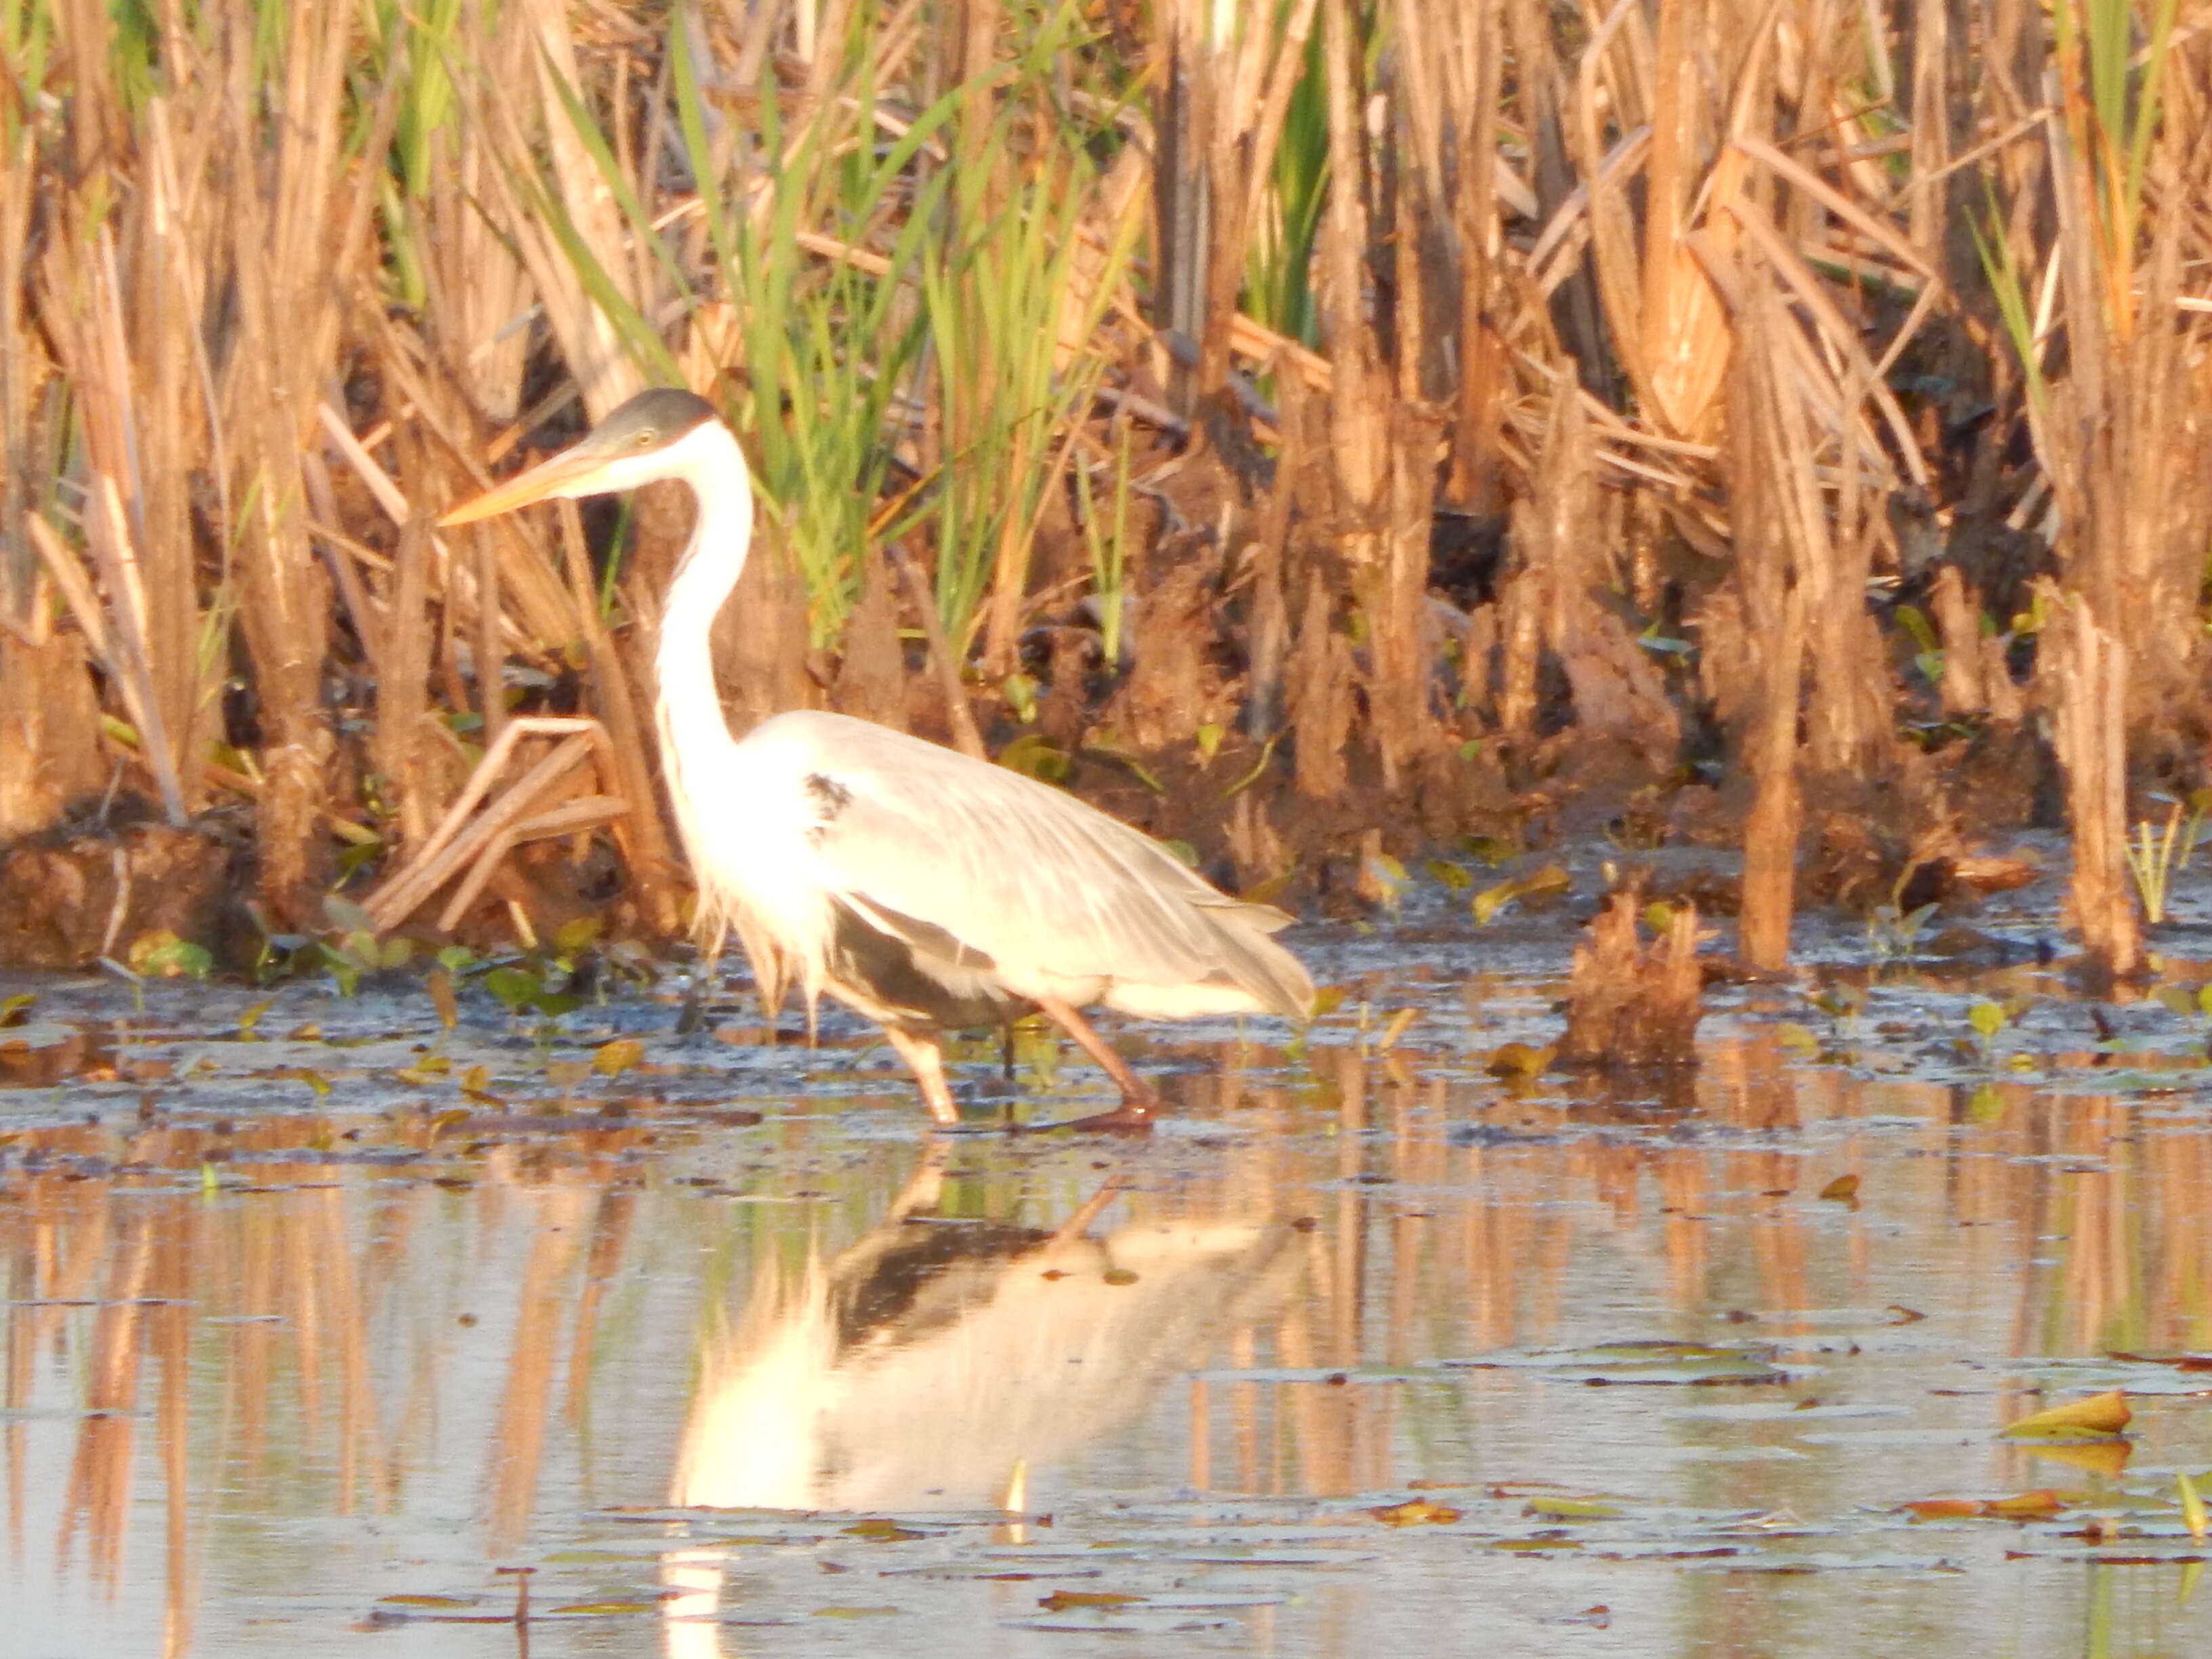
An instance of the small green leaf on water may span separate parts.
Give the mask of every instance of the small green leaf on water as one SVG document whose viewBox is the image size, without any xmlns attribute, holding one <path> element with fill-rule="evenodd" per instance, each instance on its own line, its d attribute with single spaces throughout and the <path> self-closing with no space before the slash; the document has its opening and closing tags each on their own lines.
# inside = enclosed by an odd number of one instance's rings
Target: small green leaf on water
<svg viewBox="0 0 2212 1659">
<path fill-rule="evenodd" d="M 1540 1497 L 1531 1498 L 1524 1509 L 1524 1514 L 1537 1518 L 1574 1521 L 1618 1517 L 1625 1512 L 1619 1506 L 1599 1500 L 1559 1498 Z"/>
<path fill-rule="evenodd" d="M 1425 862 L 1425 868 L 1427 873 L 1455 894 L 1472 887 L 1473 878 L 1463 866 L 1446 860 L 1431 859 Z"/>
<path fill-rule="evenodd" d="M 252 1004 L 240 1013 L 238 1019 L 238 1036 L 242 1039 L 253 1040 L 256 1036 L 258 1023 L 274 1002 L 275 998 L 267 998 Z"/>
<path fill-rule="evenodd" d="M 2197 994 L 2198 1011 L 2208 1018 L 2212 1018 L 2212 981 L 2199 987 Z"/>
<path fill-rule="evenodd" d="M 636 1066 L 643 1060 L 644 1052 L 642 1042 L 634 1038 L 618 1038 L 603 1044 L 595 1053 L 591 1063 L 592 1071 L 605 1076 L 614 1076 Z"/>
<path fill-rule="evenodd" d="M 0 1030 L 25 1024 L 26 1012 L 36 1002 L 36 993 L 19 993 L 0 1000 Z"/>
<path fill-rule="evenodd" d="M 456 944 L 441 948 L 436 954 L 437 963 L 449 973 L 459 973 L 472 966 L 476 959 L 475 953 L 465 947 Z"/>
<path fill-rule="evenodd" d="M 1006 769 L 1045 783 L 1057 784 L 1066 781 L 1073 765 L 1066 752 L 1040 731 L 1020 734 L 999 751 L 996 763 Z"/>
<path fill-rule="evenodd" d="M 415 941 L 403 937 L 385 940 L 378 952 L 378 963 L 383 969 L 391 970 L 404 968 L 412 957 Z"/>
<path fill-rule="evenodd" d="M 1340 985 L 1324 985 L 1316 989 L 1312 1004 L 1311 1017 L 1317 1019 L 1334 1012 L 1345 1002 L 1348 993 L 1346 988 Z"/>
<path fill-rule="evenodd" d="M 1139 1274 L 1129 1269 L 1118 1267 L 1107 1270 L 1103 1276 L 1103 1282 L 1109 1285 L 1124 1286 L 1139 1282 Z"/>
<path fill-rule="evenodd" d="M 212 1163 L 203 1161 L 199 1167 L 201 1192 L 204 1197 L 212 1197 L 217 1194 L 220 1185 L 216 1168 Z"/>
<path fill-rule="evenodd" d="M 1672 927 L 1675 914 L 1674 906 L 1661 901 L 1653 901 L 1644 906 L 1641 915 L 1641 919 L 1645 927 L 1654 934 L 1663 935 Z"/>
<path fill-rule="evenodd" d="M 1996 1003 L 1984 1000 L 1975 1004 L 1968 1012 L 1969 1025 L 1985 1041 L 1991 1041 L 2008 1024 L 2004 1011 Z"/>
<path fill-rule="evenodd" d="M 1218 751 L 1225 734 L 1224 728 L 1216 722 L 1200 725 L 1195 732 L 1195 744 L 1202 762 L 1211 762 Z"/>
<path fill-rule="evenodd" d="M 655 1602 L 631 1600 L 608 1600 L 562 1604 L 544 1610 L 549 1615 L 574 1616 L 606 1616 L 653 1613 L 658 1609 Z"/>
<path fill-rule="evenodd" d="M 492 969 L 484 978 L 485 988 L 512 1013 L 518 1013 L 540 994 L 541 983 L 536 975 L 510 965 Z"/>
<path fill-rule="evenodd" d="M 213 968 L 212 956 L 202 946 L 179 939 L 175 933 L 164 930 L 144 933 L 133 942 L 129 952 L 129 966 L 143 977 L 177 977 L 205 978 Z"/>
</svg>

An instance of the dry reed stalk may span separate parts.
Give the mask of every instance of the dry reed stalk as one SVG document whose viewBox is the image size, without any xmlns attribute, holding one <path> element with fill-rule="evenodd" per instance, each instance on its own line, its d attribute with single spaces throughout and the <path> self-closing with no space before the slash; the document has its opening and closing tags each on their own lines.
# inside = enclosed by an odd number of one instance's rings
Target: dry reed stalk
<svg viewBox="0 0 2212 1659">
<path fill-rule="evenodd" d="M 1576 726 L 1584 737 L 1615 742 L 1640 755 L 1655 776 L 1671 769 L 1680 744 L 1680 720 L 1657 671 L 1606 595 L 1616 585 L 1605 548 L 1591 431 L 1577 388 L 1563 374 L 1555 391 L 1531 496 L 1513 509 L 1512 563 L 1500 583 L 1501 682 L 1498 722 L 1505 735 L 1523 746 L 1533 743 L 1537 729 L 1539 666 L 1548 659 L 1562 670 L 1572 697 Z"/>
<path fill-rule="evenodd" d="M 2101 623 L 2096 607 L 2080 595 L 2067 596 L 2045 583 L 2043 595 L 2054 614 L 2045 645 L 2044 671 L 2053 688 L 2053 738 L 2064 776 L 2069 823 L 2073 842 L 2069 908 L 2082 939 L 2091 976 L 2106 981 L 2136 973 L 2142 960 L 2141 928 L 2126 868 L 2126 665 L 2115 629 Z"/>
<path fill-rule="evenodd" d="M 393 872 L 362 906 L 380 930 L 402 922 L 450 878 L 465 867 L 471 872 L 439 919 L 439 929 L 450 932 L 475 900 L 508 849 L 526 840 L 566 835 L 612 823 L 631 808 L 621 797 L 601 793 L 555 805 L 555 791 L 588 760 L 595 762 L 603 780 L 621 775 L 605 729 L 595 720 L 568 718 L 526 717 L 512 720 L 488 748 L 464 790 L 405 866 Z M 564 738 L 475 818 L 469 817 L 501 777 L 520 742 L 532 736 Z"/>
<path fill-rule="evenodd" d="M 1735 318 L 1737 342 L 1729 381 L 1731 523 L 1753 685 L 1742 748 L 1754 781 L 1754 800 L 1746 823 L 1739 935 L 1741 956 L 1754 969 L 1778 970 L 1788 960 L 1802 803 L 1797 752 L 1808 630 L 1806 565 L 1813 556 L 1821 507 L 1812 476 L 1812 440 L 1801 391 L 1788 374 L 1788 334 L 1794 330 L 1769 282 L 1756 270 L 1747 275 L 1750 290 Z"/>
</svg>

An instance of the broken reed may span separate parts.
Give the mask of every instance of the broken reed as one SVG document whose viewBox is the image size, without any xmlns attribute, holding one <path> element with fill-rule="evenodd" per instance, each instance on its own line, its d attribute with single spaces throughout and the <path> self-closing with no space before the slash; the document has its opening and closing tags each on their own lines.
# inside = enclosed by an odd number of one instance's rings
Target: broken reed
<svg viewBox="0 0 2212 1659">
<path fill-rule="evenodd" d="M 1522 0 L 831 0 L 578 13 L 555 0 L 463 0 L 429 10 L 216 2 L 144 19 L 87 4 L 0 0 L 0 841 L 40 831 L 119 788 L 184 821 L 226 799 L 252 801 L 260 925 L 313 929 L 334 880 L 418 860 L 510 714 L 599 720 L 610 762 L 556 782 L 521 822 L 573 836 L 583 799 L 614 801 L 636 925 L 672 928 L 683 893 L 648 769 L 649 638 L 684 513 L 664 497 L 439 536 L 434 510 L 653 380 L 688 382 L 727 410 L 756 459 L 766 543 L 726 630 L 726 690 L 736 716 L 826 702 L 1063 775 L 1085 754 L 1172 753 L 1209 805 L 1173 808 L 1255 886 L 1348 846 L 1378 817 L 1433 838 L 1522 813 L 1529 793 L 1662 815 L 1694 752 L 1707 782 L 1750 774 L 1746 951 L 1780 963 L 1802 856 L 1863 857 L 1891 873 L 1960 844 L 1946 763 L 2054 742 L 2078 839 L 2076 914 L 2095 959 L 2125 972 L 2138 951 L 2120 862 L 2131 775 L 2192 762 L 2201 692 L 2202 325 L 2182 279 L 2203 259 L 2209 42 L 2174 30 L 2172 4 L 1701 0 L 1543 9 Z M 1902 603 L 1868 607 L 1869 578 L 1896 577 Z"/>
</svg>

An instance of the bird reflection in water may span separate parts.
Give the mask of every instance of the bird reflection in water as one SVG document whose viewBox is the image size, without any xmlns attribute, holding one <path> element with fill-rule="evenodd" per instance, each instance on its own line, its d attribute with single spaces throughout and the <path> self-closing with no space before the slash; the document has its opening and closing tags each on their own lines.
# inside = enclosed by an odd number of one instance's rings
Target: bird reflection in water
<svg viewBox="0 0 2212 1659">
<path fill-rule="evenodd" d="M 1273 1218 L 1136 1220 L 1101 1228 L 1130 1177 L 1118 1170 L 1055 1230 L 939 1218 L 946 1152 L 931 1148 L 878 1225 L 832 1260 L 812 1259 L 799 1273 L 764 1267 L 734 1328 L 708 1339 L 671 1492 L 677 1506 L 873 1512 L 1024 1509 L 1027 1470 L 1048 1469 L 1137 1417 L 1167 1381 L 1205 1364 L 1231 1334 L 1277 1312 L 1298 1272 L 1294 1230 Z M 667 1603 L 669 1652 L 676 1659 L 715 1656 L 721 1555 L 700 1551 L 665 1559 L 669 1586 L 690 1592 Z"/>
</svg>

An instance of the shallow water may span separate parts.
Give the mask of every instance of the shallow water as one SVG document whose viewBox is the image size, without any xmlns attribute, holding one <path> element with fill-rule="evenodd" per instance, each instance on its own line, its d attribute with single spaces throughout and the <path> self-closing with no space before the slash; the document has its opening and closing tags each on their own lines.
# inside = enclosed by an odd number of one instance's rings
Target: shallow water
<svg viewBox="0 0 2212 1659">
<path fill-rule="evenodd" d="M 1293 1049 L 1279 1030 L 1124 1032 L 1178 1109 L 1144 1145 L 989 1133 L 933 1139 L 888 1054 L 833 1024 L 829 1048 L 762 1049 L 734 1010 L 719 1038 L 674 1039 L 668 1002 L 632 994 L 538 1030 L 472 996 L 449 1031 L 420 988 L 240 989 L 47 981 L 0 1040 L 0 1483 L 10 1659 L 154 1655 L 874 1654 L 942 1645 L 990 1654 L 1719 1653 L 2182 1653 L 2212 1636 L 2175 1475 L 2212 1468 L 2212 1368 L 2173 1362 L 2212 1351 L 2212 1094 L 2204 1018 L 2150 997 L 2092 1016 L 2054 969 L 1868 968 L 1864 939 L 1837 934 L 1823 985 L 1717 991 L 1695 1079 L 1642 1089 L 1515 1071 L 1502 1046 L 1550 1040 L 1570 928 L 1558 913 L 1475 934 L 1437 915 L 1377 933 L 1310 931 L 1304 945 L 1347 998 Z M 2039 1455 L 1996 1431 L 2044 1405 L 2118 1385 L 2130 1395 L 2129 1441 Z M 1021 1110 L 1045 1121 L 1096 1106 L 1096 1073 L 1042 1048 L 1024 1050 Z M 1917 1520 L 1904 1504 L 2048 1492 L 2027 1514 Z M 602 1075 L 592 1058 L 619 1036 L 644 1038 L 643 1063 Z M 1966 1011 L 1994 999 L 2014 1018 L 1984 1041 Z M 1867 993 L 1839 1018 L 1808 1000 L 1840 983 Z"/>
</svg>

